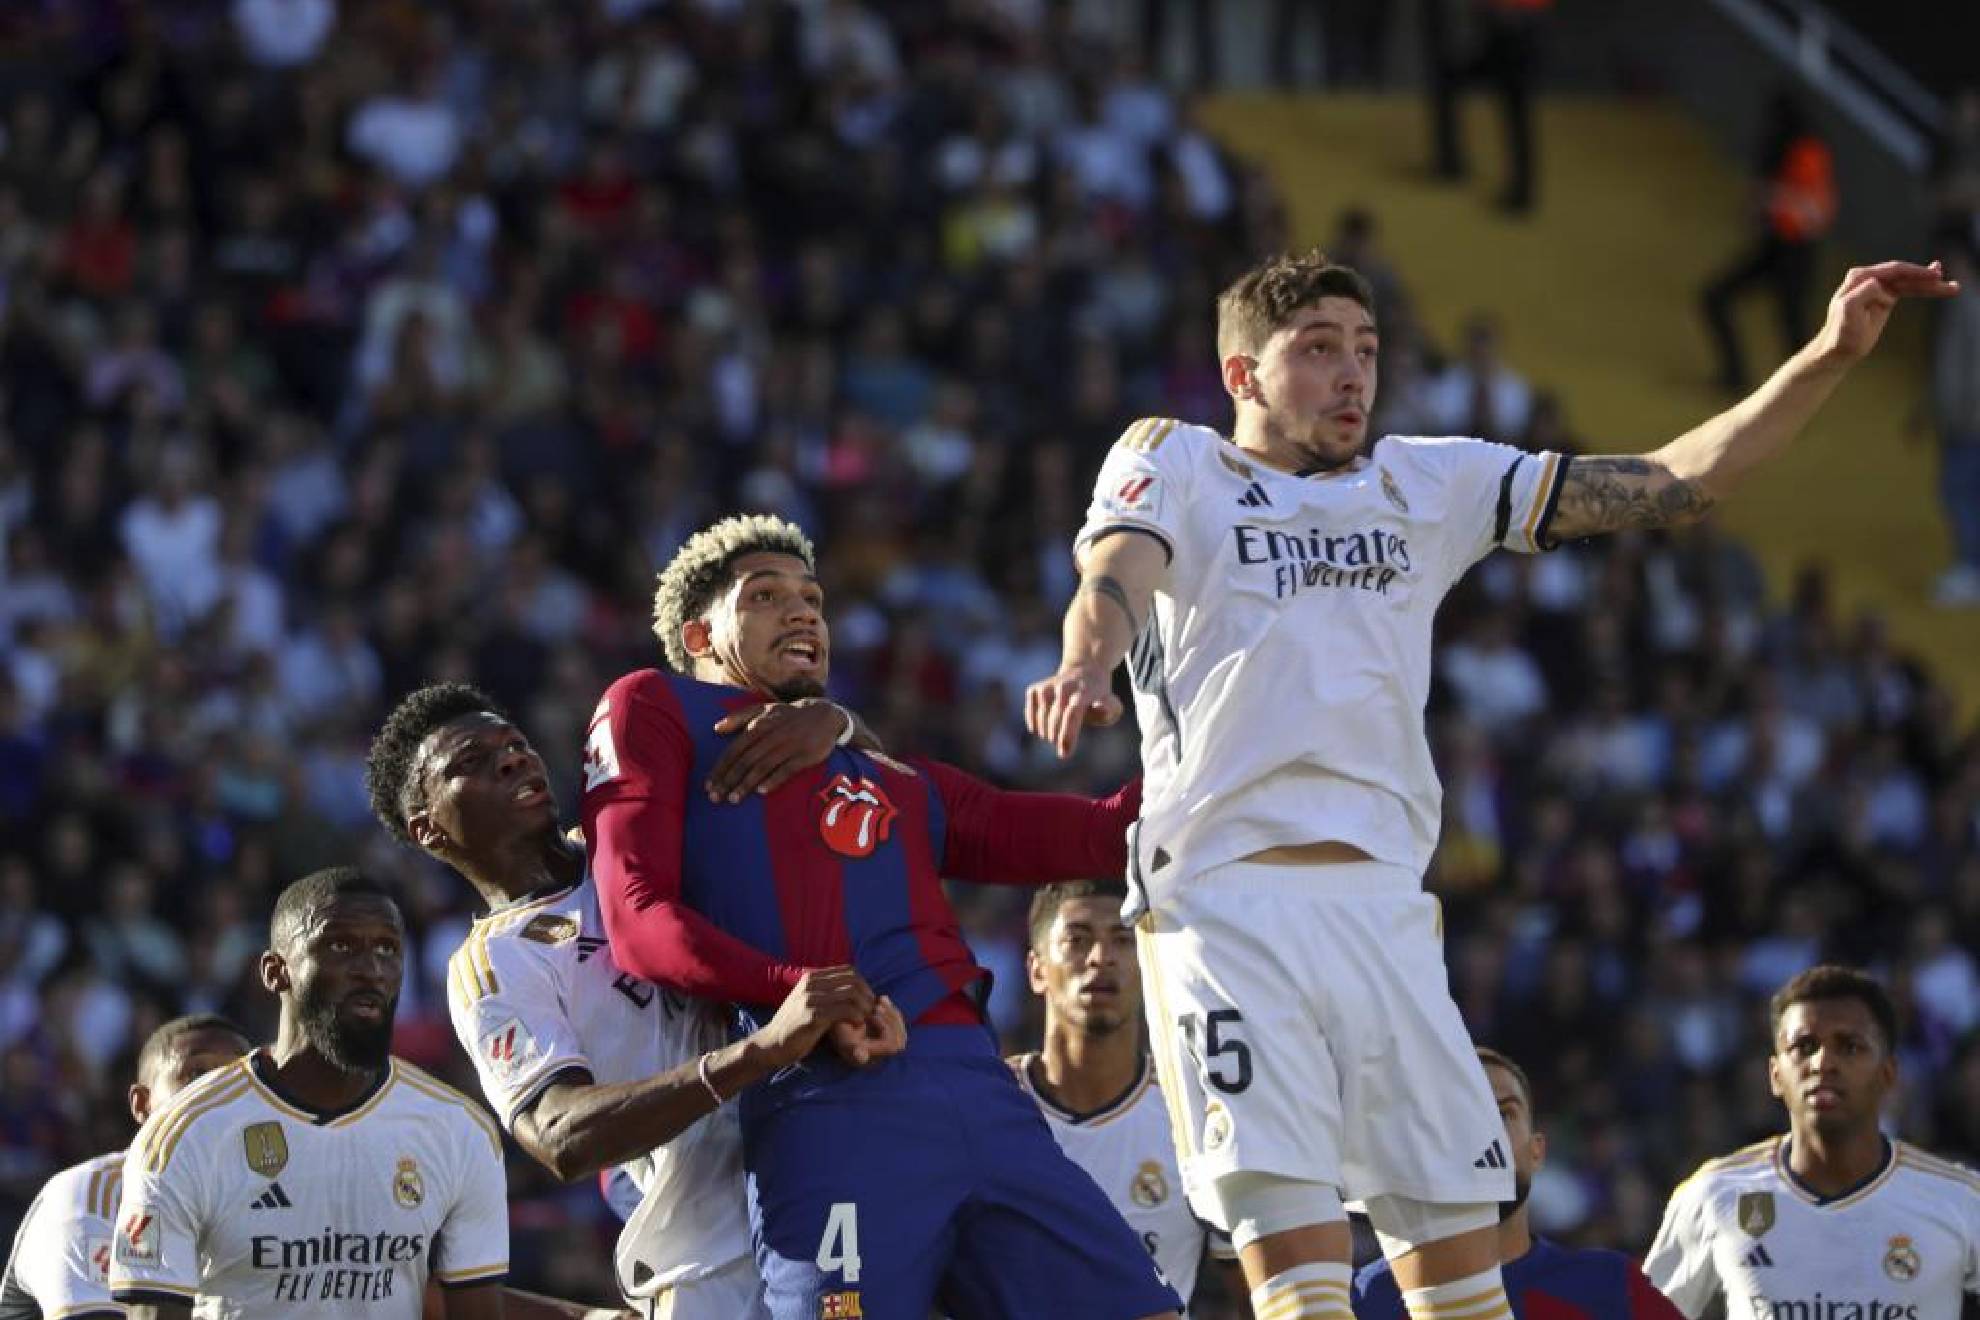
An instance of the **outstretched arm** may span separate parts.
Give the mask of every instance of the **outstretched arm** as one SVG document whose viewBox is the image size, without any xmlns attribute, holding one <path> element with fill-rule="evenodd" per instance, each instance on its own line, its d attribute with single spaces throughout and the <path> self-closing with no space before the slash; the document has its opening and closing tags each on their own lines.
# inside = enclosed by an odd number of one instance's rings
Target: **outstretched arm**
<svg viewBox="0 0 1980 1320">
<path fill-rule="evenodd" d="M 1118 720 L 1123 710 L 1111 687 L 1113 670 L 1127 654 L 1149 617 L 1155 591 L 1168 575 L 1169 548 L 1150 532 L 1123 527 L 1090 544 L 1080 559 L 1081 581 L 1064 617 L 1061 667 L 1054 676 L 1031 685 L 1026 692 L 1026 721 L 1029 731 L 1054 746 L 1062 758 L 1071 755 L 1084 724 L 1107 725 Z"/>
<path fill-rule="evenodd" d="M 1938 263 L 1923 267 L 1899 261 L 1851 269 L 1830 301 L 1823 329 L 1750 396 L 1653 452 L 1642 456 L 1577 458 L 1568 469 L 1551 526 L 1552 537 L 1561 541 L 1632 528 L 1660 527 L 1692 520 L 1704 515 L 1753 469 L 1780 453 L 1811 420 L 1850 369 L 1873 349 L 1898 301 L 1907 297 L 1948 298 L 1959 288 L 1945 279 Z"/>
</svg>

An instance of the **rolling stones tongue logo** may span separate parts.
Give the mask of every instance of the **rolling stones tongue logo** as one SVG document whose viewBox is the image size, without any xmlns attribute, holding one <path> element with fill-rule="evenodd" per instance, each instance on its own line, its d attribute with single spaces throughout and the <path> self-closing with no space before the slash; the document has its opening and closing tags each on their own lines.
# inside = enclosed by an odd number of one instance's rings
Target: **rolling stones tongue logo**
<svg viewBox="0 0 1980 1320">
<path fill-rule="evenodd" d="M 823 809 L 820 816 L 820 834 L 827 846 L 843 856 L 858 858 L 869 857 L 888 836 L 897 811 L 880 786 L 863 777 L 855 779 L 840 772 L 820 792 Z"/>
</svg>

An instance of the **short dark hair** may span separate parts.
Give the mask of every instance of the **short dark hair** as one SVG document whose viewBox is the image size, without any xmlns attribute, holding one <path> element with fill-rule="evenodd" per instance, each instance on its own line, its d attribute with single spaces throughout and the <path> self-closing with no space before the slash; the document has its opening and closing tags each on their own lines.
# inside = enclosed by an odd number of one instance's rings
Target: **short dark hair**
<svg viewBox="0 0 1980 1320">
<path fill-rule="evenodd" d="M 1770 1049 L 1777 1048 L 1781 1024 L 1788 1009 L 1800 1003 L 1853 999 L 1863 1004 L 1878 1026 L 1887 1052 L 1895 1051 L 1898 1038 L 1898 1022 L 1895 1004 L 1885 987 L 1874 978 L 1858 970 L 1834 964 L 1824 964 L 1807 969 L 1787 982 L 1770 1000 Z"/>
<path fill-rule="evenodd" d="M 1491 1047 L 1477 1047 L 1476 1052 L 1482 1066 L 1499 1068 L 1511 1075 L 1516 1081 L 1530 1117 L 1535 1114 L 1535 1101 L 1533 1089 L 1528 1075 L 1522 1067 L 1507 1055 Z"/>
<path fill-rule="evenodd" d="M 1054 884 L 1037 890 L 1030 904 L 1028 920 L 1029 946 L 1034 949 L 1041 946 L 1060 908 L 1066 901 L 1085 898 L 1114 898 L 1126 901 L 1127 885 L 1122 880 L 1089 880 Z"/>
<path fill-rule="evenodd" d="M 465 683 L 452 682 L 427 685 L 406 696 L 391 713 L 370 744 L 366 768 L 366 784 L 372 810 L 376 818 L 400 841 L 413 844 L 406 822 L 425 805 L 424 787 L 414 773 L 417 751 L 434 731 L 466 715 L 485 713 L 509 719 L 496 702 L 480 689 Z"/>
<path fill-rule="evenodd" d="M 245 1051 L 252 1044 L 245 1030 L 228 1018 L 216 1013 L 201 1013 L 177 1017 L 160 1025 L 147 1037 L 138 1054 L 135 1070 L 135 1079 L 139 1085 L 151 1086 L 152 1080 L 171 1058 L 183 1040 L 193 1034 L 206 1031 L 220 1032 L 236 1037 Z"/>
<path fill-rule="evenodd" d="M 766 552 L 790 555 L 803 561 L 809 571 L 816 573 L 814 544 L 796 524 L 771 514 L 746 514 L 725 518 L 691 536 L 659 575 L 653 605 L 653 628 L 671 668 L 684 675 L 693 673 L 693 661 L 680 634 L 685 621 L 701 618 L 728 584 L 735 561 L 749 553 Z"/>
<path fill-rule="evenodd" d="M 275 951 L 282 952 L 292 947 L 296 938 L 321 909 L 348 898 L 364 897 L 381 899 L 397 911 L 396 902 L 387 888 L 354 866 L 337 866 L 316 871 L 290 884 L 278 896 L 271 919 L 270 944 Z"/>
<path fill-rule="evenodd" d="M 1235 355 L 1256 353 L 1274 332 L 1286 325 L 1299 312 L 1330 296 L 1353 300 L 1373 316 L 1375 305 L 1373 290 L 1366 279 L 1353 269 L 1332 263 L 1322 251 L 1315 249 L 1300 254 L 1278 253 L 1255 266 L 1229 285 L 1217 299 L 1217 350 L 1220 362 Z"/>
</svg>

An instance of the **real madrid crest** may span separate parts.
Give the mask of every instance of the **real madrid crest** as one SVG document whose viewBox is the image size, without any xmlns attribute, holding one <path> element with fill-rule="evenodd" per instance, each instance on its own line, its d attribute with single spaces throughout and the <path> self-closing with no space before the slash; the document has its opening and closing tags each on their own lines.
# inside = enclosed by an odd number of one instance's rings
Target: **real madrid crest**
<svg viewBox="0 0 1980 1320">
<path fill-rule="evenodd" d="M 1405 514 L 1409 513 L 1409 507 L 1397 482 L 1386 468 L 1381 468 L 1380 473 L 1380 483 L 1384 495 L 1398 511 Z"/>
<path fill-rule="evenodd" d="M 423 1182 L 415 1160 L 410 1157 L 400 1157 L 393 1180 L 393 1193 L 395 1201 L 402 1207 L 409 1210 L 419 1207 L 423 1200 Z"/>
<path fill-rule="evenodd" d="M 1776 1210 L 1773 1193 L 1769 1192 L 1741 1193 L 1737 1203 L 1736 1219 L 1739 1227 L 1751 1237 L 1759 1238 L 1769 1231 L 1776 1223 Z"/>
<path fill-rule="evenodd" d="M 1921 1270 L 1922 1261 L 1910 1238 L 1904 1235 L 1891 1236 L 1882 1264 L 1885 1274 L 1894 1281 L 1902 1283 L 1912 1281 Z"/>
<path fill-rule="evenodd" d="M 1131 1198 L 1135 1204 L 1143 1208 L 1152 1209 L 1159 1206 L 1168 1199 L 1169 1191 L 1163 1169 L 1158 1161 L 1148 1160 L 1141 1163 L 1134 1177 L 1130 1191 Z"/>
<path fill-rule="evenodd" d="M 245 1159 L 249 1168 L 261 1176 L 272 1179 L 286 1167 L 289 1157 L 285 1134 L 280 1123 L 271 1121 L 252 1124 L 242 1132 Z"/>
</svg>

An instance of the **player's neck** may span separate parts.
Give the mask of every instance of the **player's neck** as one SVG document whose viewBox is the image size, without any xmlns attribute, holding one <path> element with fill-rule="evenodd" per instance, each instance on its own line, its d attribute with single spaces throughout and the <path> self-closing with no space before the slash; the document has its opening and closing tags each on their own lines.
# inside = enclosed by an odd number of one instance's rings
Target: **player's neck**
<svg viewBox="0 0 1980 1320">
<path fill-rule="evenodd" d="M 517 839 L 500 854 L 461 865 L 461 872 L 491 910 L 525 897 L 576 883 L 583 873 L 582 853 L 553 828 L 547 835 Z"/>
<path fill-rule="evenodd" d="M 1032 1079 L 1057 1107 L 1076 1114 L 1094 1113 L 1118 1100 L 1132 1086 L 1144 1065 L 1140 1047 L 1140 1034 L 1131 1022 L 1106 1035 L 1083 1032 L 1054 1018 L 1048 1018 L 1043 1046 Z"/>
<path fill-rule="evenodd" d="M 1860 1129 L 1842 1133 L 1825 1134 L 1812 1129 L 1791 1131 L 1788 1168 L 1807 1189 L 1825 1197 L 1844 1193 L 1868 1180 L 1881 1169 L 1891 1152 L 1882 1133 L 1874 1123 Z"/>
<path fill-rule="evenodd" d="M 1287 473 L 1298 474 L 1308 466 L 1307 461 L 1293 446 L 1274 436 L 1261 417 L 1248 412 L 1240 414 L 1233 428 L 1231 443 L 1265 465 Z"/>
<path fill-rule="evenodd" d="M 282 1092 L 312 1110 L 325 1113 L 333 1113 L 353 1106 L 378 1086 L 383 1069 L 370 1069 L 357 1072 L 346 1071 L 327 1060 L 308 1043 L 297 1023 L 286 1017 L 281 1021 L 277 1041 L 267 1050 L 269 1061 L 274 1065 L 274 1079 Z"/>
</svg>

